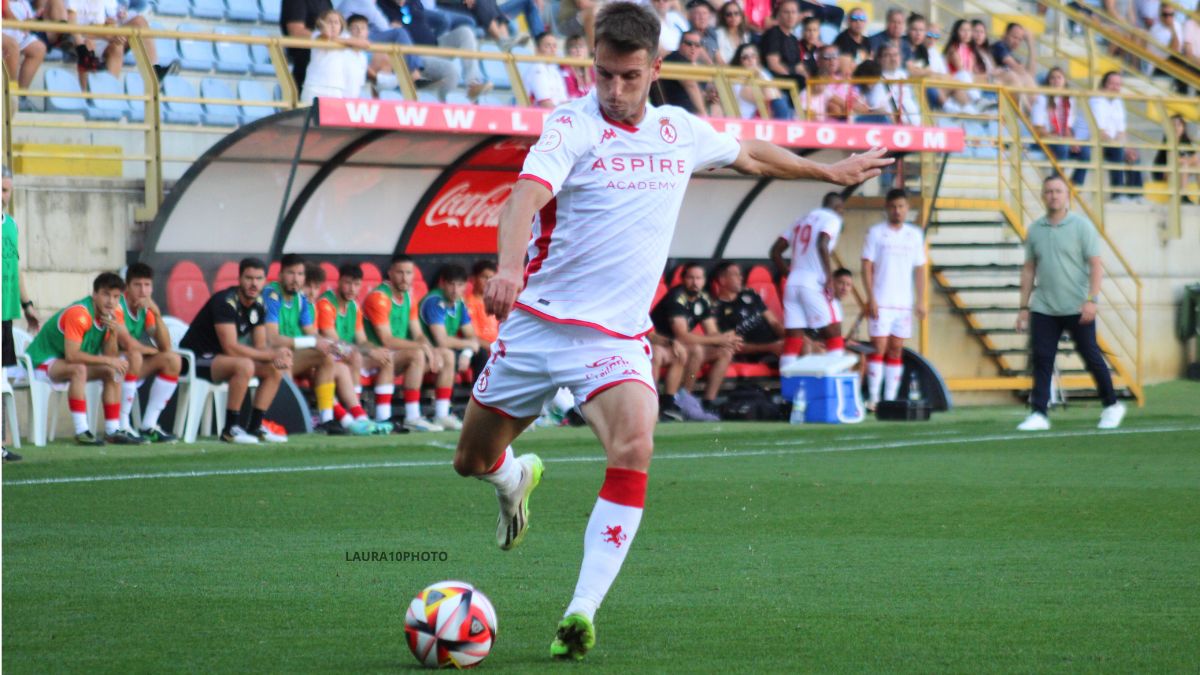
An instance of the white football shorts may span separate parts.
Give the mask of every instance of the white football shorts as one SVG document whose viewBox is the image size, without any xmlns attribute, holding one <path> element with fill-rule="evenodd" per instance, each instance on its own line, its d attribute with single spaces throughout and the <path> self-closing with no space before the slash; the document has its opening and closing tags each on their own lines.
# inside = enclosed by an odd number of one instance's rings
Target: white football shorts
<svg viewBox="0 0 1200 675">
<path fill-rule="evenodd" d="M 912 321 L 913 313 L 911 309 L 888 308 L 880 307 L 878 319 L 868 319 L 868 331 L 870 338 L 892 336 L 904 339 L 912 338 Z"/>
<path fill-rule="evenodd" d="M 783 299 L 784 315 L 784 325 L 786 329 L 820 329 L 833 323 L 842 322 L 842 312 L 840 303 L 828 295 L 824 288 L 789 284 L 785 286 Z"/>
</svg>

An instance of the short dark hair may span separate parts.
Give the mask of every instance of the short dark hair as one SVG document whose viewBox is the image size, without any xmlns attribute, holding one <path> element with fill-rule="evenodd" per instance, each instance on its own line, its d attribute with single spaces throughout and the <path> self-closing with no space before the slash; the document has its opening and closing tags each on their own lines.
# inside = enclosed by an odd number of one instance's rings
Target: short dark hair
<svg viewBox="0 0 1200 675">
<path fill-rule="evenodd" d="M 1016 28 L 1022 28 L 1023 26 L 1016 22 L 1011 22 L 1006 25 L 1005 32 L 1006 35 Z"/>
<path fill-rule="evenodd" d="M 687 274 L 692 268 L 699 268 L 707 274 L 704 266 L 701 262 L 695 261 L 691 261 L 683 264 L 680 273 L 681 278 Z"/>
<path fill-rule="evenodd" d="M 96 293 L 103 291 L 114 290 L 124 291 L 126 286 L 125 282 L 118 274 L 111 272 L 103 272 L 96 277 L 93 283 L 93 292 Z"/>
<path fill-rule="evenodd" d="M 467 272 L 465 268 L 457 264 L 447 264 L 440 269 L 437 277 L 438 283 L 463 282 L 467 282 Z"/>
<path fill-rule="evenodd" d="M 401 263 L 414 263 L 414 260 L 409 256 L 405 254 L 396 254 L 392 256 L 389 262 L 389 269 L 396 264 Z"/>
<path fill-rule="evenodd" d="M 711 275 L 714 279 L 719 277 L 731 268 L 738 267 L 737 263 L 730 260 L 724 259 L 721 260 L 713 267 Z"/>
<path fill-rule="evenodd" d="M 306 262 L 304 266 L 306 284 L 317 283 L 323 284 L 326 280 L 327 276 L 324 270 L 319 264 L 311 262 Z"/>
<path fill-rule="evenodd" d="M 923 22 L 928 23 L 927 19 L 924 15 L 914 12 L 908 16 L 907 20 L 907 24 L 911 27 L 914 23 L 919 22 Z"/>
<path fill-rule="evenodd" d="M 838 203 L 844 201 L 843 195 L 839 192 L 835 191 L 831 191 L 824 196 L 821 204 L 823 208 L 831 208 Z"/>
<path fill-rule="evenodd" d="M 586 41 L 586 36 L 577 32 L 566 37 L 564 44 L 569 48 L 573 44 L 580 41 Z"/>
<path fill-rule="evenodd" d="M 598 13 L 595 22 L 595 41 L 597 48 L 602 43 L 619 53 L 627 54 L 642 50 L 647 51 L 648 57 L 653 58 L 657 53 L 661 28 L 658 18 L 650 9 L 632 2 L 622 0 L 605 4 Z"/>
<path fill-rule="evenodd" d="M 125 280 L 127 284 L 131 282 L 135 279 L 149 279 L 153 280 L 154 276 L 153 269 L 146 263 L 137 262 L 129 266 L 126 271 Z"/>
<path fill-rule="evenodd" d="M 897 7 L 893 7 L 888 9 L 885 16 L 885 20 L 890 20 L 894 16 L 899 15 L 904 16 L 904 10 Z"/>
<path fill-rule="evenodd" d="M 1052 172 L 1043 179 L 1043 188 L 1047 184 L 1052 181 L 1062 181 L 1064 185 L 1068 185 L 1067 179 L 1060 173 L 1056 172 Z"/>
<path fill-rule="evenodd" d="M 897 200 L 903 199 L 907 201 L 908 197 L 906 190 L 899 188 L 893 188 L 887 192 L 885 199 L 885 203 L 890 203 Z"/>
<path fill-rule="evenodd" d="M 490 259 L 479 259 L 472 265 L 471 272 L 471 276 L 478 276 L 487 271 L 497 272 L 498 268 L 497 263 Z"/>
<path fill-rule="evenodd" d="M 784 6 L 785 4 L 790 3 L 794 5 L 799 9 L 799 0 L 779 0 L 775 5 L 772 12 L 772 16 L 777 17 L 780 11 Z"/>
<path fill-rule="evenodd" d="M 802 25 L 807 28 L 811 24 L 821 25 L 822 22 L 820 18 L 815 16 L 811 16 L 803 20 Z"/>
<path fill-rule="evenodd" d="M 361 266 L 355 263 L 344 263 L 338 267 L 339 278 L 348 278 L 358 280 L 362 280 L 364 275 Z"/>
<path fill-rule="evenodd" d="M 369 19 L 363 15 L 359 14 L 351 14 L 346 20 L 346 25 L 348 26 L 353 23 L 360 22 L 369 23 Z"/>
<path fill-rule="evenodd" d="M 1102 87 L 1106 87 L 1111 77 L 1116 76 L 1121 74 L 1117 71 L 1107 71 L 1102 77 L 1100 85 Z"/>
<path fill-rule="evenodd" d="M 540 46 L 545 38 L 550 37 L 555 37 L 554 33 L 548 30 L 540 33 L 533 37 L 534 43 L 536 46 Z"/>
<path fill-rule="evenodd" d="M 297 265 L 305 265 L 307 261 L 300 254 L 290 253 L 282 256 L 280 260 L 280 269 L 291 267 Z"/>
<path fill-rule="evenodd" d="M 267 267 L 266 263 L 258 257 L 245 257 L 239 263 L 239 277 L 249 269 L 257 269 L 266 271 Z"/>
<path fill-rule="evenodd" d="M 847 276 L 852 277 L 853 275 L 851 271 L 845 267 L 841 267 L 834 271 L 832 276 L 836 278 L 838 277 Z"/>
</svg>

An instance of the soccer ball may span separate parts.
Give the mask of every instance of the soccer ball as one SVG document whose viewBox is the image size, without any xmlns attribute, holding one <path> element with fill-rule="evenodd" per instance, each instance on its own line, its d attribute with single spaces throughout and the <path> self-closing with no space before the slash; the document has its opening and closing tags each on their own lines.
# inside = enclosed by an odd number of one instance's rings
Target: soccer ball
<svg viewBox="0 0 1200 675">
<path fill-rule="evenodd" d="M 445 667 L 468 668 L 476 666 L 489 654 L 497 633 L 497 618 L 490 600 L 472 585 L 461 581 L 443 581 L 424 588 L 411 602 L 405 620 L 405 630 L 408 646 L 416 658 L 426 667 Z"/>
</svg>

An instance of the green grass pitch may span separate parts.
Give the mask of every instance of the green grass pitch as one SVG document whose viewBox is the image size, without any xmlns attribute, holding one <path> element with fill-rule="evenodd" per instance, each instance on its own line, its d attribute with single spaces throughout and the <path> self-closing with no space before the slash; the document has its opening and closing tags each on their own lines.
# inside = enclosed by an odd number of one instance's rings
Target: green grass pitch
<svg viewBox="0 0 1200 675">
<path fill-rule="evenodd" d="M 628 559 L 597 619 L 598 645 L 582 665 L 551 663 L 547 648 L 576 581 L 584 525 L 604 473 L 600 449 L 586 429 L 537 430 L 521 437 L 517 452 L 538 451 L 546 461 L 546 475 L 532 502 L 532 527 L 521 549 L 505 554 L 494 545 L 495 501 L 489 485 L 455 476 L 449 464 L 454 437 L 449 433 L 356 439 L 296 438 L 287 447 L 232 448 L 209 441 L 190 446 L 89 450 L 62 445 L 25 451 L 26 461 L 3 468 L 3 668 L 6 673 L 79 672 L 383 672 L 418 668 L 403 640 L 403 614 L 413 594 L 435 580 L 464 579 L 477 585 L 495 602 L 500 635 L 484 671 L 519 673 L 583 668 L 591 672 L 1196 672 L 1200 660 L 1200 385 L 1173 383 L 1152 388 L 1147 408 L 1132 410 L 1118 433 L 1097 432 L 1098 405 L 1082 404 L 1054 414 L 1052 432 L 1021 436 L 1013 429 L 1025 412 L 1017 406 L 953 411 L 927 423 L 827 427 L 729 423 L 660 425 L 644 520 Z M 446 560 L 354 562 L 346 558 L 367 552 L 432 552 Z"/>
</svg>

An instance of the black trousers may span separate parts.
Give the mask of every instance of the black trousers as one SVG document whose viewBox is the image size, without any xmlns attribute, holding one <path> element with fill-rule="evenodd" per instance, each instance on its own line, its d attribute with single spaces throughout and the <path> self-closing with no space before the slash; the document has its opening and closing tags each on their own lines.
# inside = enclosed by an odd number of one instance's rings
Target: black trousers
<svg viewBox="0 0 1200 675">
<path fill-rule="evenodd" d="M 13 324 L 12 320 L 7 320 L 2 322 L 2 344 L 0 344 L 0 351 L 2 351 L 2 365 L 5 367 L 16 365 L 17 361 L 15 353 L 15 345 L 13 335 Z"/>
<path fill-rule="evenodd" d="M 1054 364 L 1060 338 L 1064 330 L 1069 331 L 1076 348 L 1093 378 L 1098 392 L 1105 407 L 1117 402 L 1109 370 L 1096 339 L 1096 322 L 1080 324 L 1080 315 L 1055 316 L 1032 312 L 1030 324 L 1033 374 L 1032 408 L 1034 412 L 1047 414 Z"/>
</svg>

